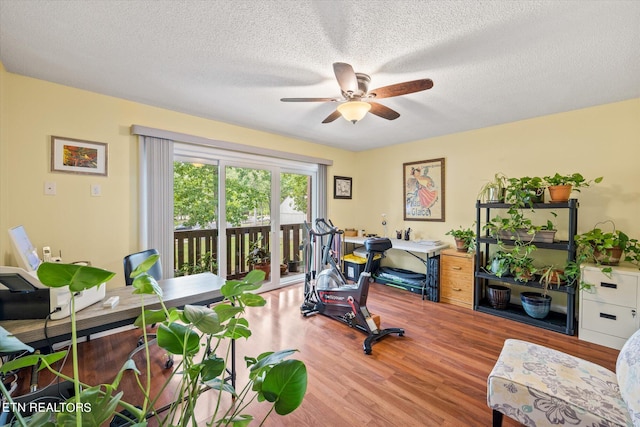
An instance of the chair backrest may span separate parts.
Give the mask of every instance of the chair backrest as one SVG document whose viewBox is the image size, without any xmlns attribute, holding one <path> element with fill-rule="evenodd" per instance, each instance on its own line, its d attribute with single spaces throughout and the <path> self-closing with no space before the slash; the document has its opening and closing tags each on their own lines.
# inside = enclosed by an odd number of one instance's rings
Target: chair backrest
<svg viewBox="0 0 640 427">
<path fill-rule="evenodd" d="M 148 249 L 143 251 L 142 251 L 125 256 L 123 260 L 124 267 L 125 283 L 128 287 L 132 284 L 133 280 L 130 275 L 133 270 L 150 256 L 155 255 L 160 253 L 155 249 Z M 146 272 L 157 280 L 162 280 L 162 269 L 160 259 Z"/>
<path fill-rule="evenodd" d="M 616 365 L 616 374 L 621 397 L 625 402 L 634 426 L 640 426 L 640 329 L 630 337 L 624 345 L 619 354 Z"/>
</svg>

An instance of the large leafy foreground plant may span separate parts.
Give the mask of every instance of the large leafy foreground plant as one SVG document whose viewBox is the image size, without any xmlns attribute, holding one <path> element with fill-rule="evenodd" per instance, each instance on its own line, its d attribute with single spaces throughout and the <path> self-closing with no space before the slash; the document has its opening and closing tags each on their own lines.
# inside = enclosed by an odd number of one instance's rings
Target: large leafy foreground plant
<svg viewBox="0 0 640 427">
<path fill-rule="evenodd" d="M 198 424 L 193 411 L 202 392 L 212 389 L 209 393 L 217 393 L 217 403 L 207 425 L 222 425 L 245 426 L 253 419 L 251 415 L 243 413 L 253 400 L 272 402 L 272 406 L 265 418 L 273 411 L 284 416 L 300 406 L 306 391 L 307 375 L 304 363 L 294 359 L 287 359 L 295 350 L 264 353 L 254 358 L 245 357 L 249 371 L 249 383 L 237 392 L 227 380 L 229 376 L 227 367 L 231 365 L 231 346 L 227 345 L 232 339 L 249 338 L 251 334 L 247 320 L 242 317 L 246 308 L 265 306 L 265 299 L 251 292 L 258 289 L 265 273 L 253 270 L 242 281 L 227 281 L 221 289 L 224 301 L 212 308 L 197 306 L 187 306 L 182 310 L 166 308 L 162 300 L 162 291 L 155 279 L 146 273 L 159 257 L 153 255 L 132 272 L 134 293 L 141 295 L 142 314 L 135 322 L 143 331 L 146 360 L 146 384 L 141 380 L 140 373 L 131 359 L 126 362 L 112 383 L 91 387 L 79 381 L 76 367 L 74 367 L 74 378 L 68 378 L 51 368 L 51 363 L 65 355 L 59 353 L 43 356 L 29 355 L 57 375 L 72 381 L 80 391 L 71 399 L 78 403 L 89 402 L 92 409 L 88 412 L 45 414 L 55 420 L 51 425 L 99 425 L 114 416 L 118 405 L 128 410 L 130 426 L 145 426 L 151 413 L 159 425 L 181 426 Z M 151 393 L 149 343 L 145 326 L 152 323 L 158 323 L 157 344 L 172 354 L 181 356 L 172 374 L 157 392 Z M 122 393 L 115 393 L 126 369 L 132 372 L 144 397 L 143 404 L 138 408 L 122 400 Z M 156 404 L 163 391 L 168 387 L 173 377 L 177 378 L 175 399 L 167 411 L 156 413 Z M 157 295 L 162 306 L 160 310 L 144 310 L 145 295 Z M 20 425 L 44 425 L 41 413 L 28 420 L 17 419 Z M 105 271 L 92 268 L 97 271 L 77 271 L 67 284 L 75 283 L 76 276 Z M 29 362 L 19 365 L 2 366 L 2 370 L 6 371 L 34 364 Z M 75 344 L 75 319 L 72 317 L 72 340 Z M 41 281 L 48 285 L 48 280 L 41 274 Z M 78 359 L 73 346 L 75 366 Z M 81 270 L 92 267 L 73 266 Z M 63 265 L 51 264 L 52 268 Z M 105 281 L 100 279 L 94 286 Z M 18 363 L 25 358 L 10 362 Z M 216 352 L 223 352 L 222 358 Z M 232 398 L 222 398 L 226 394 Z"/>
</svg>

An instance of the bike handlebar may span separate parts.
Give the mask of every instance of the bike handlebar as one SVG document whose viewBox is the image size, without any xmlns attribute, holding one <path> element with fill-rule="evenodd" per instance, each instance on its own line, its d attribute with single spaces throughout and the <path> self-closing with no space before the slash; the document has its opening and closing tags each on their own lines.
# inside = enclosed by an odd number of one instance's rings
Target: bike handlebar
<svg viewBox="0 0 640 427">
<path fill-rule="evenodd" d="M 339 234 L 343 234 L 343 231 L 339 229 L 332 224 L 331 220 L 326 220 L 323 218 L 316 218 L 316 225 L 317 231 L 312 228 L 310 230 L 311 234 L 313 235 L 322 237 L 323 236 Z"/>
</svg>

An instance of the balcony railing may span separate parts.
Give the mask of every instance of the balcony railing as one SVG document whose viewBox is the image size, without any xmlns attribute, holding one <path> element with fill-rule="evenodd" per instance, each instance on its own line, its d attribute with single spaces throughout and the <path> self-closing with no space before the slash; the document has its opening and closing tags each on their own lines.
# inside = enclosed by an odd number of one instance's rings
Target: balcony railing
<svg viewBox="0 0 640 427">
<path fill-rule="evenodd" d="M 211 254 L 212 258 L 217 261 L 219 257 L 217 252 L 218 244 L 218 229 L 200 229 L 198 230 L 180 230 L 174 231 L 174 268 L 177 272 L 187 266 L 199 265 L 207 254 Z M 226 246 L 227 258 L 226 263 L 227 279 L 235 279 L 244 277 L 248 272 L 247 258 L 252 242 L 262 238 L 263 247 L 270 247 L 270 226 L 260 226 L 226 228 Z M 281 246 L 276 253 L 279 258 L 277 264 L 287 261 L 297 261 L 302 259 L 300 245 L 304 238 L 303 234 L 304 230 L 303 224 L 286 224 L 280 226 L 280 234 Z"/>
</svg>

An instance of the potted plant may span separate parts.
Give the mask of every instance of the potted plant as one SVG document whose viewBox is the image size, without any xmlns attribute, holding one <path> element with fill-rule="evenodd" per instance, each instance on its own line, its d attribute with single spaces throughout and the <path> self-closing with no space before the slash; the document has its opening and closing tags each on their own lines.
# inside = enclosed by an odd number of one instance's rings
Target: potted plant
<svg viewBox="0 0 640 427">
<path fill-rule="evenodd" d="M 197 401 L 204 391 L 211 389 L 213 393 L 229 393 L 233 398 L 230 405 L 218 404 L 207 425 L 247 425 L 254 417 L 242 413 L 251 400 L 271 402 L 273 406 L 264 418 L 274 411 L 284 416 L 296 409 L 301 403 L 306 391 L 307 375 L 304 363 L 294 359 L 287 359 L 295 350 L 263 353 L 255 358 L 245 357 L 250 372 L 247 386 L 237 391 L 226 381 L 227 367 L 231 366 L 230 353 L 226 352 L 220 357 L 215 351 L 227 347 L 221 343 L 232 339 L 249 338 L 251 334 L 246 320 L 242 316 L 247 308 L 265 306 L 266 300 L 255 293 L 264 277 L 262 271 L 252 271 L 242 280 L 227 281 L 220 290 L 225 300 L 212 308 L 186 305 L 183 309 L 166 309 L 162 303 L 161 289 L 155 279 L 147 273 L 159 257 L 154 254 L 132 272 L 134 294 L 144 295 L 157 295 L 163 308 L 151 311 L 143 309 L 135 323 L 145 331 L 144 324 L 158 323 L 157 344 L 172 354 L 180 355 L 182 360 L 176 364 L 174 372 L 160 389 L 159 393 L 171 384 L 182 394 L 165 412 L 156 412 L 154 394 L 149 382 L 151 362 L 146 332 L 144 338 L 146 361 L 146 386 L 133 360 L 126 361 L 113 383 L 94 386 L 83 383 L 78 376 L 77 341 L 74 310 L 71 310 L 73 365 L 73 376 L 68 376 L 55 370 L 51 364 L 65 356 L 66 351 L 45 355 L 34 354 L 15 359 L 2 365 L 0 369 L 3 373 L 38 364 L 64 380 L 73 383 L 74 392 L 61 412 L 36 413 L 27 419 L 16 411 L 15 416 L 20 426 L 65 425 L 105 425 L 112 420 L 120 425 L 146 426 L 148 417 L 155 417 L 160 425 L 188 426 L 195 425 L 194 410 Z M 44 263 L 38 270 L 40 281 L 51 287 L 70 286 L 71 302 L 73 308 L 75 293 L 96 286 L 113 277 L 113 273 L 92 267 L 63 264 Z M 144 395 L 144 401 L 139 408 L 124 401 L 122 393 L 117 390 L 124 373 L 134 375 Z M 0 351 L 34 350 L 15 339 L 1 338 Z M 19 408 L 12 400 L 4 385 L 0 382 L 0 388 L 10 409 Z M 79 407 L 91 409 L 87 411 L 72 410 Z M 124 408 L 126 412 L 116 412 L 118 406 Z"/>
<path fill-rule="evenodd" d="M 505 191 L 507 184 L 507 178 L 504 174 L 500 173 L 495 173 L 493 180 L 490 181 L 484 184 L 479 191 L 478 195 L 478 199 L 483 202 L 488 203 L 500 203 L 504 202 L 505 198 Z"/>
<path fill-rule="evenodd" d="M 297 259 L 292 261 L 287 260 L 288 271 L 292 273 L 298 272 L 299 261 Z"/>
<path fill-rule="evenodd" d="M 218 266 L 216 260 L 211 252 L 204 252 L 200 257 L 196 264 L 183 264 L 179 269 L 175 270 L 175 276 L 177 277 L 181 276 L 201 273 L 206 272 L 210 272 L 216 274 L 218 270 Z"/>
<path fill-rule="evenodd" d="M 534 225 L 531 219 L 524 216 L 520 208 L 512 207 L 506 212 L 510 215 L 507 217 L 497 215 L 487 222 L 483 227 L 492 236 L 500 241 L 505 240 L 513 240 L 517 242 L 524 242 L 533 243 L 537 242 L 552 243 L 554 239 L 556 231 L 555 226 L 552 221 L 548 220 L 544 225 Z M 550 213 L 555 216 L 555 212 Z"/>
<path fill-rule="evenodd" d="M 475 240 L 476 236 L 474 231 L 470 228 L 463 228 L 462 226 L 457 229 L 452 229 L 445 233 L 446 235 L 450 235 L 455 239 L 457 251 L 462 252 L 473 252 L 475 247 Z"/>
<path fill-rule="evenodd" d="M 523 282 L 530 281 L 537 270 L 533 263 L 534 259 L 530 256 L 536 249 L 537 246 L 519 243 L 516 244 L 511 251 L 504 251 L 503 256 L 508 260 L 509 270 L 516 281 Z"/>
<path fill-rule="evenodd" d="M 489 272 L 493 274 L 497 277 L 501 277 L 506 276 L 511 272 L 510 264 L 511 258 L 506 250 L 498 250 L 494 255 L 490 264 L 486 268 Z"/>
<path fill-rule="evenodd" d="M 250 269 L 255 269 L 260 270 L 265 272 L 265 278 L 269 278 L 271 266 L 270 261 L 270 251 L 262 246 L 262 237 L 260 237 L 251 244 L 247 259 L 247 263 Z"/>
<path fill-rule="evenodd" d="M 580 173 L 575 173 L 568 175 L 562 175 L 556 173 L 552 176 L 545 176 L 543 179 L 546 186 L 549 192 L 550 198 L 550 202 L 567 202 L 572 191 L 580 192 L 580 188 L 587 187 L 594 183 L 600 183 L 604 177 L 599 177 L 591 181 L 586 180 Z"/>
<path fill-rule="evenodd" d="M 606 232 L 597 227 L 599 223 L 590 231 L 575 236 L 575 242 L 577 250 L 577 259 L 581 262 L 589 262 L 604 266 L 601 270 L 606 273 L 612 272 L 610 266 L 615 266 L 622 260 L 636 265 L 640 267 L 640 245 L 637 239 L 631 238 L 624 232 L 617 230 L 613 221 L 608 220 L 602 223 L 610 223 L 613 227 L 612 232 Z"/>
<path fill-rule="evenodd" d="M 530 177 L 527 176 L 519 178 L 508 178 L 505 194 L 505 198 L 507 202 L 512 204 L 517 207 L 523 207 L 528 206 L 532 208 L 534 203 L 540 203 L 544 202 L 544 193 L 545 185 L 543 179 L 539 177 Z"/>
</svg>

